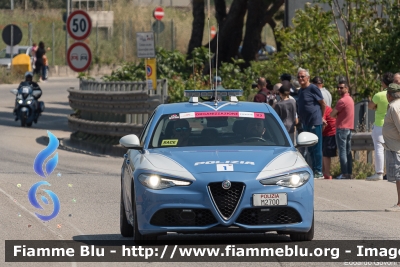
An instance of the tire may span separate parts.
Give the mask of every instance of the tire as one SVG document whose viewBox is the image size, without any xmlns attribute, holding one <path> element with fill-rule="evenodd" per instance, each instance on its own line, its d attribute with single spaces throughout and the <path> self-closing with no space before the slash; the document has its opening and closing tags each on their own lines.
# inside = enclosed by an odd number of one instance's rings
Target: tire
<svg viewBox="0 0 400 267">
<path fill-rule="evenodd" d="M 133 229 L 132 225 L 129 224 L 127 219 L 124 204 L 123 197 L 122 184 L 121 186 L 121 192 L 120 211 L 120 232 L 123 237 L 132 237 L 133 235 Z"/>
<path fill-rule="evenodd" d="M 22 114 L 21 119 L 21 127 L 25 127 L 27 118 L 25 114 Z"/>
<path fill-rule="evenodd" d="M 133 180 L 132 183 L 131 190 L 132 208 L 134 221 L 133 232 L 133 237 L 134 241 L 138 243 L 146 241 L 153 241 L 157 240 L 157 235 L 143 235 L 139 232 L 138 228 L 137 217 L 136 205 L 134 189 Z"/>
<path fill-rule="evenodd" d="M 290 239 L 293 241 L 312 241 L 314 237 L 314 216 L 313 216 L 311 229 L 307 232 L 303 233 L 294 233 L 290 234 Z"/>
<path fill-rule="evenodd" d="M 32 122 L 28 122 L 30 123 L 26 123 L 27 128 L 28 127 L 31 127 L 32 126 Z"/>
</svg>

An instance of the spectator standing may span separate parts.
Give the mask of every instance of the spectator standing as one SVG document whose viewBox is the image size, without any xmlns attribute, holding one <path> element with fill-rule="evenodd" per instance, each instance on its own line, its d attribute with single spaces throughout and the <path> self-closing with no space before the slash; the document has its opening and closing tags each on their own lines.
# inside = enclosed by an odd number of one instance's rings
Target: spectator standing
<svg viewBox="0 0 400 267">
<path fill-rule="evenodd" d="M 296 105 L 296 100 L 292 99 L 289 98 L 290 94 L 290 86 L 284 85 L 280 87 L 279 92 L 280 97 L 281 101 L 277 102 L 274 108 L 278 115 L 281 119 L 285 127 L 288 132 L 291 139 L 294 144 L 295 142 L 295 125 L 297 124 Z"/>
<path fill-rule="evenodd" d="M 337 147 L 335 137 L 336 139 L 336 119 L 329 116 L 333 109 L 327 105 L 325 111 L 324 119 L 326 122 L 323 126 L 323 130 L 322 134 L 323 138 L 323 143 L 322 147 L 323 153 L 323 173 L 325 179 L 332 179 L 331 172 L 331 158 L 337 156 Z"/>
<path fill-rule="evenodd" d="M 43 55 L 47 54 L 46 53 L 45 46 L 43 42 L 41 42 L 40 41 L 39 46 L 36 52 L 35 72 L 35 74 L 38 74 L 41 78 L 42 74 L 43 70 L 42 71 L 43 65 Z"/>
<path fill-rule="evenodd" d="M 339 153 L 339 157 L 341 169 L 341 174 L 335 179 L 352 179 L 352 164 L 351 141 L 351 132 L 354 128 L 354 102 L 349 94 L 349 90 L 347 82 L 343 81 L 339 81 L 337 88 L 338 92 L 341 97 L 337 103 L 330 116 L 333 118 L 336 118 L 336 143 L 338 147 Z"/>
<path fill-rule="evenodd" d="M 312 166 L 314 173 L 314 178 L 319 179 L 323 179 L 322 168 L 322 131 L 323 117 L 325 112 L 326 104 L 323 99 L 321 92 L 315 85 L 310 83 L 310 77 L 309 72 L 305 69 L 299 67 L 297 77 L 301 86 L 297 102 L 298 106 L 298 115 L 304 131 L 311 132 L 317 135 L 318 139 L 317 144 L 308 148 L 312 162 Z"/>
<path fill-rule="evenodd" d="M 396 83 L 393 83 L 388 86 L 387 91 L 387 98 L 389 105 L 387 112 L 384 119 L 384 123 L 382 128 L 382 132 L 384 141 L 384 146 L 386 150 L 386 165 L 387 177 L 388 181 L 396 183 L 397 193 L 398 198 L 397 203 L 393 206 L 389 208 L 385 209 L 385 211 L 400 211 L 400 85 Z M 400 83 L 396 78 L 397 73 L 395 76 L 395 81 Z"/>
<path fill-rule="evenodd" d="M 46 55 L 43 55 L 42 59 L 43 58 L 42 74 L 42 80 L 44 83 L 47 79 L 48 69 L 48 60 Z"/>
<path fill-rule="evenodd" d="M 254 97 L 253 102 L 267 103 L 268 104 L 272 106 L 274 105 L 276 101 L 275 97 L 273 93 L 273 89 L 271 88 L 268 89 L 266 79 L 262 77 L 260 77 L 257 82 L 257 86 L 259 90 L 257 94 Z"/>
<path fill-rule="evenodd" d="M 36 57 L 36 52 L 38 48 L 37 44 L 35 43 L 33 43 L 31 51 L 31 55 L 33 59 L 32 65 L 33 67 L 33 69 L 35 69 Z"/>
<path fill-rule="evenodd" d="M 280 78 L 282 85 L 285 85 L 290 84 L 290 98 L 295 99 L 297 102 L 298 95 L 298 91 L 300 86 L 298 84 L 297 88 L 291 81 L 292 81 L 292 76 L 290 74 L 284 73 L 280 76 Z"/>
<path fill-rule="evenodd" d="M 281 101 L 279 93 L 279 90 L 282 85 L 282 83 L 278 83 L 274 85 L 273 88 L 273 93 L 275 97 L 277 102 Z"/>
<path fill-rule="evenodd" d="M 382 78 L 381 83 L 383 91 L 376 93 L 368 104 L 368 108 L 375 111 L 375 118 L 371 135 L 373 140 L 374 145 L 375 167 L 375 174 L 366 178 L 367 181 L 374 181 L 383 180 L 384 166 L 384 149 L 383 145 L 384 141 L 382 133 L 382 129 L 388 105 L 387 94 L 386 90 L 389 84 L 393 83 L 393 74 L 389 72 L 383 75 Z"/>
<path fill-rule="evenodd" d="M 312 83 L 316 85 L 321 91 L 323 98 L 327 106 L 332 107 L 332 98 L 331 94 L 324 86 L 323 80 L 321 77 L 317 76 L 315 76 L 312 81 Z"/>
</svg>

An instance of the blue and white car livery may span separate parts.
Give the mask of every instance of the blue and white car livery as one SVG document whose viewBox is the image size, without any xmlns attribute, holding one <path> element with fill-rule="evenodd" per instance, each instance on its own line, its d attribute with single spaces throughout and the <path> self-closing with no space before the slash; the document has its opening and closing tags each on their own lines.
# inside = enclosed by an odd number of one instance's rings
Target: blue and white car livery
<svg viewBox="0 0 400 267">
<path fill-rule="evenodd" d="M 185 103 L 165 104 L 158 106 L 149 119 L 140 137 L 129 135 L 122 137 L 119 143 L 128 149 L 122 168 L 121 179 L 121 201 L 120 227 L 122 236 L 133 236 L 136 241 L 153 240 L 168 232 L 186 233 L 229 232 L 263 232 L 276 231 L 282 234 L 289 234 L 292 240 L 312 240 L 314 233 L 314 184 L 313 173 L 292 142 L 281 120 L 270 106 L 264 103 L 242 102 L 237 101 L 238 90 L 222 90 L 217 93 L 229 97 L 229 101 L 219 101 L 199 102 L 198 97 L 211 92 L 205 91 L 193 91 L 185 93 L 191 96 L 190 101 Z M 314 145 L 317 141 L 317 137 L 311 133 L 303 132 L 298 136 L 297 147 Z"/>
</svg>

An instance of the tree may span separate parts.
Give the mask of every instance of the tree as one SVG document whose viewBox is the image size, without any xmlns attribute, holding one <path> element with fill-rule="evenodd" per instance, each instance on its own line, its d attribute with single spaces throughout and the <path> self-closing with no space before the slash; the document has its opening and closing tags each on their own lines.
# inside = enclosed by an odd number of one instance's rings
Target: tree
<svg viewBox="0 0 400 267">
<path fill-rule="evenodd" d="M 215 0 L 215 15 L 219 28 L 217 35 L 210 43 L 211 51 L 218 56 L 218 60 L 213 60 L 220 66 L 222 62 L 232 62 L 232 59 L 238 56 L 239 47 L 243 40 L 242 54 L 247 66 L 250 66 L 250 61 L 255 60 L 256 54 L 261 46 L 261 33 L 264 26 L 268 23 L 275 26 L 273 18 L 283 4 L 285 0 L 233 0 L 228 13 L 226 11 L 226 0 Z M 199 43 L 195 41 L 195 36 L 203 36 L 204 26 L 204 21 L 202 27 L 198 26 L 202 23 L 201 17 L 198 10 L 193 10 L 194 18 L 193 25 L 197 25 L 192 30 L 192 36 L 188 52 L 190 54 L 194 47 L 198 47 Z M 202 6 L 197 2 L 201 0 L 194 0 L 192 9 L 199 8 L 204 12 L 204 1 Z M 244 25 L 246 29 L 244 36 L 243 31 Z M 218 54 L 217 51 L 217 40 L 218 42 Z M 245 19 L 247 13 L 246 26 Z"/>
</svg>

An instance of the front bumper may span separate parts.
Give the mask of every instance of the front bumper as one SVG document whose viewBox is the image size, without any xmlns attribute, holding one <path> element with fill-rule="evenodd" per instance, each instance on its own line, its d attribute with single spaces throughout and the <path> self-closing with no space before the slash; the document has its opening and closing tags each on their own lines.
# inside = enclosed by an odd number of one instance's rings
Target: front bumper
<svg viewBox="0 0 400 267">
<path fill-rule="evenodd" d="M 228 175 L 224 173 L 203 173 L 190 186 L 174 187 L 161 190 L 152 190 L 143 185 L 135 178 L 135 189 L 138 229 L 143 234 L 159 234 L 169 232 L 187 233 L 196 232 L 263 232 L 274 231 L 297 232 L 307 232 L 311 228 L 314 208 L 314 194 L 313 177 L 304 185 L 298 188 L 289 188 L 278 186 L 265 186 L 255 179 L 257 173 L 232 173 Z M 221 183 L 225 180 L 229 180 L 233 183 L 243 183 L 245 187 L 236 209 L 230 218 L 223 217 L 218 210 L 208 188 L 209 183 L 219 182 Z M 287 206 L 279 206 L 257 207 L 253 206 L 252 194 L 263 194 L 264 193 L 287 193 L 288 202 Z M 163 224 L 163 217 L 166 221 Z"/>
</svg>

